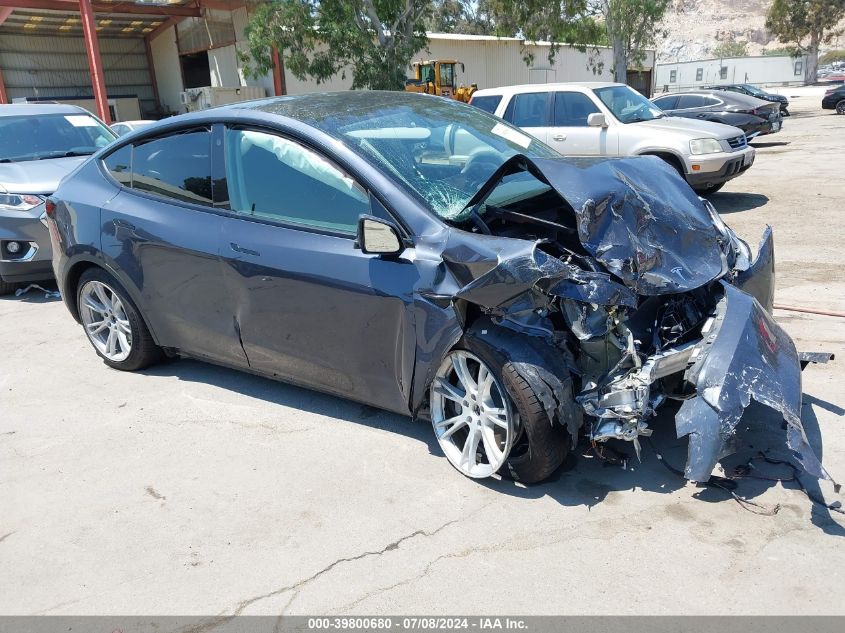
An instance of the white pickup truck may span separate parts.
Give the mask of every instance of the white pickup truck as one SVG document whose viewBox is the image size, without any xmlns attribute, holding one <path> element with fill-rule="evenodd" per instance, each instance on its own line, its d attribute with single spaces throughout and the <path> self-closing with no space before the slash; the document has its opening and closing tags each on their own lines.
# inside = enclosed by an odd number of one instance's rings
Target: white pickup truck
<svg viewBox="0 0 845 633">
<path fill-rule="evenodd" d="M 575 156 L 605 155 L 612 156 L 657 155 L 672 164 L 698 194 L 705 195 L 715 193 L 728 181 L 740 175 L 753 164 L 755 152 L 740 129 L 728 125 L 669 116 L 635 90 L 623 84 L 600 82 L 579 83 L 532 84 L 479 90 L 474 93 L 470 103 L 515 125 L 566 155 Z"/>
</svg>

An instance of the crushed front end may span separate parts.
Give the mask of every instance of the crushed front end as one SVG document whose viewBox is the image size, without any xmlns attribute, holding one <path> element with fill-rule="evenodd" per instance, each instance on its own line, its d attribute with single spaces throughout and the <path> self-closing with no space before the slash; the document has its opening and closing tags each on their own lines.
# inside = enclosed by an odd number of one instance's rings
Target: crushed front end
<svg viewBox="0 0 845 633">
<path fill-rule="evenodd" d="M 464 273 L 464 285 L 454 299 L 478 305 L 501 325 L 531 336 L 541 336 L 560 349 L 573 376 L 577 417 L 560 404 L 571 383 L 561 383 L 560 394 L 553 380 L 537 386 L 555 395 L 548 416 L 571 429 L 573 445 L 581 431 L 594 443 L 617 439 L 631 441 L 639 455 L 639 437 L 651 435 L 650 421 L 667 399 L 681 402 L 675 421 L 678 437 L 689 436 L 689 452 L 684 476 L 693 481 L 707 481 L 720 458 L 730 453 L 739 420 L 752 399 L 779 412 L 787 424 L 787 444 L 806 471 L 817 478 L 830 478 L 810 448 L 801 423 L 801 366 L 793 341 L 770 315 L 775 284 L 772 232 L 767 228 L 754 259 L 747 245 L 725 225 L 709 203 L 700 199 L 658 159 L 588 160 L 529 160 L 519 156 L 511 159 L 475 198 L 469 219 L 489 236 L 489 254 L 475 252 L 472 274 L 463 247 L 444 250 L 446 266 Z M 527 171 L 561 197 L 562 205 L 556 210 L 549 194 L 520 198 L 516 204 L 490 204 L 487 197 L 503 177 Z M 500 237 L 532 238 L 512 247 Z M 484 267 L 495 255 L 496 265 Z"/>
</svg>

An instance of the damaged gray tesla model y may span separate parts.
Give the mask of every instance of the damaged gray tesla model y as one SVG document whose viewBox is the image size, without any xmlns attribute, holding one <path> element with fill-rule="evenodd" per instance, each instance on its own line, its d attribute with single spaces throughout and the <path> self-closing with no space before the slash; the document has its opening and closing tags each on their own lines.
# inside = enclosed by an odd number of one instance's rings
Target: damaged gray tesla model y
<svg viewBox="0 0 845 633">
<path fill-rule="evenodd" d="M 772 236 L 767 230 L 756 256 L 669 166 L 658 158 L 568 159 L 515 128 L 478 109 L 437 97 L 402 93 L 352 92 L 250 101 L 177 117 L 124 137 L 90 159 L 61 185 L 48 204 L 56 274 L 66 304 L 108 366 L 135 371 L 169 354 L 194 357 L 310 387 L 397 412 L 427 418 L 446 457 L 464 475 L 479 478 L 502 472 L 527 483 L 543 480 L 557 468 L 582 433 L 593 441 L 628 440 L 637 448 L 657 410 L 669 400 L 681 401 L 676 417 L 677 435 L 690 437 L 686 478 L 704 482 L 731 444 L 739 420 L 752 398 L 782 414 L 786 424 L 786 443 L 809 474 L 827 477 L 807 442 L 801 422 L 801 369 L 794 343 L 771 317 L 774 276 Z"/>
</svg>

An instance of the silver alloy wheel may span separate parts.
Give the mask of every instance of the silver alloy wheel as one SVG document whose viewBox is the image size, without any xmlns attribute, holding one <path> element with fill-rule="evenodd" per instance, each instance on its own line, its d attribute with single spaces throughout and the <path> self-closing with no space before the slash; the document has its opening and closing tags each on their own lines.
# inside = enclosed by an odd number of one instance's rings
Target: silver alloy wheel
<svg viewBox="0 0 845 633">
<path fill-rule="evenodd" d="M 456 349 L 444 359 L 433 381 L 430 394 L 431 416 L 435 434 L 444 453 L 451 463 L 466 476 L 474 478 L 488 477 L 496 473 L 506 461 L 518 428 L 518 418 L 504 390 L 486 364 L 470 352 Z"/>
<path fill-rule="evenodd" d="M 89 339 L 98 351 L 110 361 L 119 362 L 125 361 L 131 352 L 132 338 L 131 327 L 123 305 L 118 295 L 108 286 L 98 281 L 93 280 L 85 283 L 80 292 L 80 317 Z"/>
</svg>

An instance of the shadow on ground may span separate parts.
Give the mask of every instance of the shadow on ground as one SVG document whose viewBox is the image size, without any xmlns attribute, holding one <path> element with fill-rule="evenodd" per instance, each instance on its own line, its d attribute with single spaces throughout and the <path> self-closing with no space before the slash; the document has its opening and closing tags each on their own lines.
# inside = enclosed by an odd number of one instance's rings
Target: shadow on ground
<svg viewBox="0 0 845 633">
<path fill-rule="evenodd" d="M 637 461 L 631 444 L 620 442 L 606 444 L 603 461 L 583 440 L 562 465 L 545 483 L 525 487 L 506 478 L 479 480 L 478 484 L 500 493 L 523 499 L 552 498 L 564 506 L 595 506 L 601 503 L 624 503 L 624 496 L 615 493 L 636 493 L 637 489 L 652 492 L 669 493 L 686 486 L 686 480 L 666 466 L 683 471 L 687 452 L 687 439 L 675 437 L 674 418 L 678 406 L 670 404 L 664 407 L 650 425 L 655 430 L 652 439 L 643 443 L 642 462 Z M 177 377 L 181 381 L 202 383 L 235 391 L 250 397 L 311 413 L 328 416 L 369 427 L 396 433 L 423 443 L 432 455 L 445 459 L 428 423 L 308 389 L 192 360 L 179 360 L 158 365 L 142 372 L 149 375 Z M 785 443 L 785 425 L 778 413 L 752 402 L 738 428 L 738 451 L 721 462 L 727 474 L 761 452 L 773 458 L 792 459 Z M 755 462 L 755 477 L 740 478 L 735 492 L 744 498 L 753 499 L 780 483 L 776 479 L 792 477 L 792 471 L 787 467 Z M 809 441 L 819 458 L 823 459 L 822 441 L 814 406 L 841 413 L 840 407 L 809 394 L 805 399 L 802 419 Z M 845 537 L 845 528 L 834 520 L 829 509 L 813 503 L 812 523 L 828 534 Z M 733 502 L 730 492 L 717 488 L 701 486 L 694 496 L 705 502 Z M 802 482 L 810 493 L 821 498 L 822 493 L 818 482 L 803 473 Z M 621 455 L 627 457 L 625 469 L 614 459 Z M 783 487 L 799 489 L 793 481 L 783 481 Z M 812 503 L 801 494 L 801 502 Z"/>
<path fill-rule="evenodd" d="M 766 195 L 754 193 L 730 192 L 720 192 L 712 195 L 708 198 L 720 214 L 745 211 L 761 207 L 768 203 L 769 199 Z"/>
<path fill-rule="evenodd" d="M 16 291 L 6 295 L 0 296 L 0 301 L 19 301 L 29 303 L 36 303 L 36 304 L 53 302 L 62 300 L 61 298 L 50 294 L 58 290 L 55 281 L 50 282 L 39 282 L 31 284 L 23 284 L 19 290 L 25 290 L 20 296 L 16 295 Z"/>
<path fill-rule="evenodd" d="M 787 145 L 791 144 L 787 141 L 776 141 L 762 142 L 754 141 L 750 144 L 756 149 L 763 149 L 773 147 L 789 146 Z"/>
</svg>

